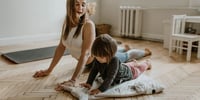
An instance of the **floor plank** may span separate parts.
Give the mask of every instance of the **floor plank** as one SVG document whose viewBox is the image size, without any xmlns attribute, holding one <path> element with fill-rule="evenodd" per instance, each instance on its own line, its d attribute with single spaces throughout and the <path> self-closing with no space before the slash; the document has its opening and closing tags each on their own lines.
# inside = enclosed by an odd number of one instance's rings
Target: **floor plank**
<svg viewBox="0 0 200 100">
<path fill-rule="evenodd" d="M 122 98 L 106 98 L 102 100 L 198 100 L 200 97 L 200 60 L 195 58 L 197 53 L 193 52 L 192 57 L 192 62 L 186 62 L 185 55 L 179 55 L 174 52 L 172 57 L 168 57 L 168 50 L 164 48 L 162 43 L 149 41 L 128 39 L 120 38 L 115 38 L 125 44 L 129 44 L 133 48 L 141 48 L 139 49 L 149 48 L 152 52 L 152 56 L 145 58 L 141 60 L 147 59 L 151 59 L 152 63 L 152 70 L 145 72 L 145 74 L 160 82 L 165 85 L 165 89 L 163 93 L 151 95 L 144 95 L 132 97 Z M 65 55 L 67 56 L 63 56 L 61 60 L 51 74 L 45 78 L 37 79 L 31 78 L 35 71 L 47 68 L 49 65 L 52 58 L 48 59 L 37 61 L 20 64 L 14 64 L 1 57 L 0 58 L 0 100 L 78 100 L 68 93 L 58 92 L 54 90 L 57 83 L 69 79 L 72 74 L 76 65 L 77 61 L 69 55 Z M 0 48 L 0 53 L 4 53 L 9 52 L 21 50 L 31 49 L 50 46 L 57 45 L 59 40 L 53 41 L 45 41 L 42 43 L 35 42 L 33 43 L 28 43 L 12 45 L 2 46 Z M 80 76 L 79 82 L 85 81 L 89 73 L 85 73 Z"/>
</svg>

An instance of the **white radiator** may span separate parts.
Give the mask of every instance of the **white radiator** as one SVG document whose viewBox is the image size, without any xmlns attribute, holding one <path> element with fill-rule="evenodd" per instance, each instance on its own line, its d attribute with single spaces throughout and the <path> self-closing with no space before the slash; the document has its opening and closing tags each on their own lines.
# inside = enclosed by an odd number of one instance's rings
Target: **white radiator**
<svg viewBox="0 0 200 100">
<path fill-rule="evenodd" d="M 119 28 L 121 36 L 126 37 L 141 37 L 141 33 L 142 17 L 142 9 L 139 7 L 124 6 L 120 6 L 120 15 L 118 16 L 120 16 L 119 20 L 120 18 L 119 23 Z"/>
</svg>

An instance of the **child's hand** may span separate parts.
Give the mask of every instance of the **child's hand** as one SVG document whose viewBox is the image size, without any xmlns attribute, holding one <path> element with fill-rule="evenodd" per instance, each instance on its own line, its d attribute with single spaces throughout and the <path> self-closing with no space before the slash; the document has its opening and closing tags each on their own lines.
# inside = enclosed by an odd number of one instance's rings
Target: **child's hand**
<svg viewBox="0 0 200 100">
<path fill-rule="evenodd" d="M 89 92 L 90 95 L 94 95 L 102 92 L 98 89 L 94 89 Z"/>
<path fill-rule="evenodd" d="M 91 85 L 86 83 L 81 83 L 80 86 L 90 89 L 91 87 Z"/>
</svg>

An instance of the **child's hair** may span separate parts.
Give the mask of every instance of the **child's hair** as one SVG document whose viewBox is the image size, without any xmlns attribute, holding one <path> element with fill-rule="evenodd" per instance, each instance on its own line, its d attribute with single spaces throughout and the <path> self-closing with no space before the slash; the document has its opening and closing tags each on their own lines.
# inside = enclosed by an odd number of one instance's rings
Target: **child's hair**
<svg viewBox="0 0 200 100">
<path fill-rule="evenodd" d="M 112 58 L 113 57 L 114 57 L 117 50 L 117 44 L 116 42 L 110 35 L 106 34 L 101 34 L 103 35 L 99 35 L 95 40 L 93 44 L 91 52 L 93 56 L 100 57 L 106 57 L 107 59 L 107 63 L 109 63 Z"/>
</svg>

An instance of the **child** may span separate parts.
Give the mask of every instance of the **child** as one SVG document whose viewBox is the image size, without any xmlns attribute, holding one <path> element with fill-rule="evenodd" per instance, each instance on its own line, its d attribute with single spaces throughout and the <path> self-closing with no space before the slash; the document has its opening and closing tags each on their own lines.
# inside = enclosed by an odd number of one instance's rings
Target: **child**
<svg viewBox="0 0 200 100">
<path fill-rule="evenodd" d="M 94 58 L 94 64 L 92 68 L 86 83 L 81 83 L 80 85 L 82 86 L 90 89 L 98 73 L 99 73 L 103 80 L 104 80 L 102 84 L 96 89 L 90 90 L 89 94 L 92 95 L 97 94 L 103 92 L 109 88 L 111 86 L 133 79 L 135 79 L 146 70 L 149 69 L 151 69 L 151 65 L 148 59 L 147 61 L 146 61 L 142 63 L 138 63 L 135 61 L 130 62 L 126 63 L 121 63 L 119 59 L 116 56 L 115 58 L 115 54 L 117 50 L 117 46 L 116 42 L 112 37 L 107 34 L 102 34 L 96 38 L 92 46 L 92 50 L 91 52 Z"/>
</svg>

